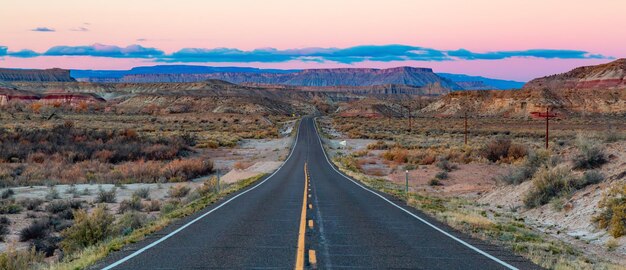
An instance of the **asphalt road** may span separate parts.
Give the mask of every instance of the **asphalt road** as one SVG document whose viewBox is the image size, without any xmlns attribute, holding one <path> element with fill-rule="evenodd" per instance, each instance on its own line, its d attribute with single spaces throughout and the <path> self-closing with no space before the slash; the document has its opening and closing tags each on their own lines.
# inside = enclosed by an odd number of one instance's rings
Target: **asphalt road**
<svg viewBox="0 0 626 270">
<path fill-rule="evenodd" d="M 193 216 L 183 220 L 144 240 L 113 254 L 93 267 L 119 269 L 201 269 L 224 268 L 266 268 L 293 269 L 296 264 L 298 252 L 299 235 L 303 235 L 304 243 L 300 250 L 304 250 L 305 269 L 313 266 L 307 263 L 313 259 L 309 250 L 315 250 L 316 267 L 320 269 L 349 268 L 475 269 L 531 269 L 537 266 L 504 249 L 467 237 L 437 222 L 385 195 L 374 192 L 345 177 L 329 164 L 323 150 L 312 118 L 303 118 L 295 145 L 290 156 L 280 169 L 257 184 L 213 205 Z M 307 218 L 307 229 L 302 232 L 301 218 L 305 214 Z M 308 168 L 309 184 L 305 184 L 305 162 Z"/>
</svg>

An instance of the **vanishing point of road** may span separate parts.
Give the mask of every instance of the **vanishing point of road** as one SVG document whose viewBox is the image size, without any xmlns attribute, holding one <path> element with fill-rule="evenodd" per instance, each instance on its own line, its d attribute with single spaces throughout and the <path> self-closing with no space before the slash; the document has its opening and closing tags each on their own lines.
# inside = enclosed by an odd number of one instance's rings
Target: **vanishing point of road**
<svg viewBox="0 0 626 270">
<path fill-rule="evenodd" d="M 324 151 L 312 117 L 304 117 L 301 122 L 294 145 L 288 158 L 278 170 L 255 184 L 212 205 L 192 216 L 179 221 L 160 232 L 111 255 L 93 267 L 105 269 L 210 269 L 219 268 L 252 269 L 292 269 L 315 268 L 319 269 L 362 268 L 459 269 L 537 269 L 537 266 L 503 248 L 474 239 L 460 233 L 391 197 L 369 189 L 343 175 L 331 165 Z"/>
</svg>

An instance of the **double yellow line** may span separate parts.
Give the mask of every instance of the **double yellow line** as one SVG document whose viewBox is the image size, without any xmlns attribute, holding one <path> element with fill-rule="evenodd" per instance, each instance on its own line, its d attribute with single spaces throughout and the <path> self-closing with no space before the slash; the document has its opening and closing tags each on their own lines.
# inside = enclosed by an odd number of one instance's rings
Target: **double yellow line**
<svg viewBox="0 0 626 270">
<path fill-rule="evenodd" d="M 307 225 L 306 218 L 307 209 L 308 201 L 308 191 L 310 183 L 308 182 L 310 181 L 307 167 L 307 163 L 305 163 L 304 168 L 305 182 L 304 187 L 302 208 L 299 229 L 295 269 L 300 270 L 304 269 L 305 261 L 305 247 L 306 225 Z M 315 251 L 313 250 L 309 250 L 309 259 L 310 263 L 315 264 L 316 260 Z M 313 226 L 311 219 L 309 222 L 309 228 Z M 308 206 L 312 209 L 312 204 Z"/>
</svg>

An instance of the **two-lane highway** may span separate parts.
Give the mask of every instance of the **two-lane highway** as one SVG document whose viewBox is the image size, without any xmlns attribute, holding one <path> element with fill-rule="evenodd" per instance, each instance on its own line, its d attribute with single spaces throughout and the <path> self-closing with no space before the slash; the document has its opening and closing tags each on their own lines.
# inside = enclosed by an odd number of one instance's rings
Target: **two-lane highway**
<svg viewBox="0 0 626 270">
<path fill-rule="evenodd" d="M 132 246 L 128 249 L 112 255 L 97 265 L 106 269 L 199 269 L 226 268 L 294 268 L 300 255 L 306 267 L 313 267 L 308 264 L 314 254 L 317 268 L 402 268 L 425 269 L 525 269 L 537 267 L 527 261 L 507 251 L 461 235 L 425 217 L 416 210 L 406 208 L 344 176 L 331 165 L 324 152 L 312 118 L 306 116 L 301 122 L 294 148 L 283 166 L 273 174 L 260 182 L 225 201 L 209 207 L 196 217 L 169 228 L 162 234 Z"/>
</svg>

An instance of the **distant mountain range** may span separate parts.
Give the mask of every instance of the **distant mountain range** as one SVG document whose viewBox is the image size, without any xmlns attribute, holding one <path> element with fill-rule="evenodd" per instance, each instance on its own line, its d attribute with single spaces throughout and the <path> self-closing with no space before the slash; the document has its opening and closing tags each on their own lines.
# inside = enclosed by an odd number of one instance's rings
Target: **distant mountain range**
<svg viewBox="0 0 626 270">
<path fill-rule="evenodd" d="M 141 83 L 156 82 L 196 82 L 211 79 L 217 79 L 227 81 L 232 83 L 277 84 L 299 86 L 315 86 L 320 87 L 339 86 L 403 85 L 421 87 L 433 85 L 455 90 L 514 89 L 521 88 L 524 83 L 520 82 L 492 79 L 483 77 L 458 74 L 435 73 L 430 68 L 401 67 L 385 69 L 351 68 L 323 69 L 291 70 L 263 69 L 244 67 L 218 67 L 179 65 L 158 65 L 160 66 L 137 67 L 130 70 L 121 71 L 107 70 L 72 70 L 70 75 L 80 81 Z"/>
<path fill-rule="evenodd" d="M 626 58 L 622 58 L 608 63 L 599 65 L 578 67 L 568 72 L 534 79 L 527 83 L 523 88 L 536 89 L 541 89 L 545 88 L 552 89 L 626 89 Z"/>
</svg>

